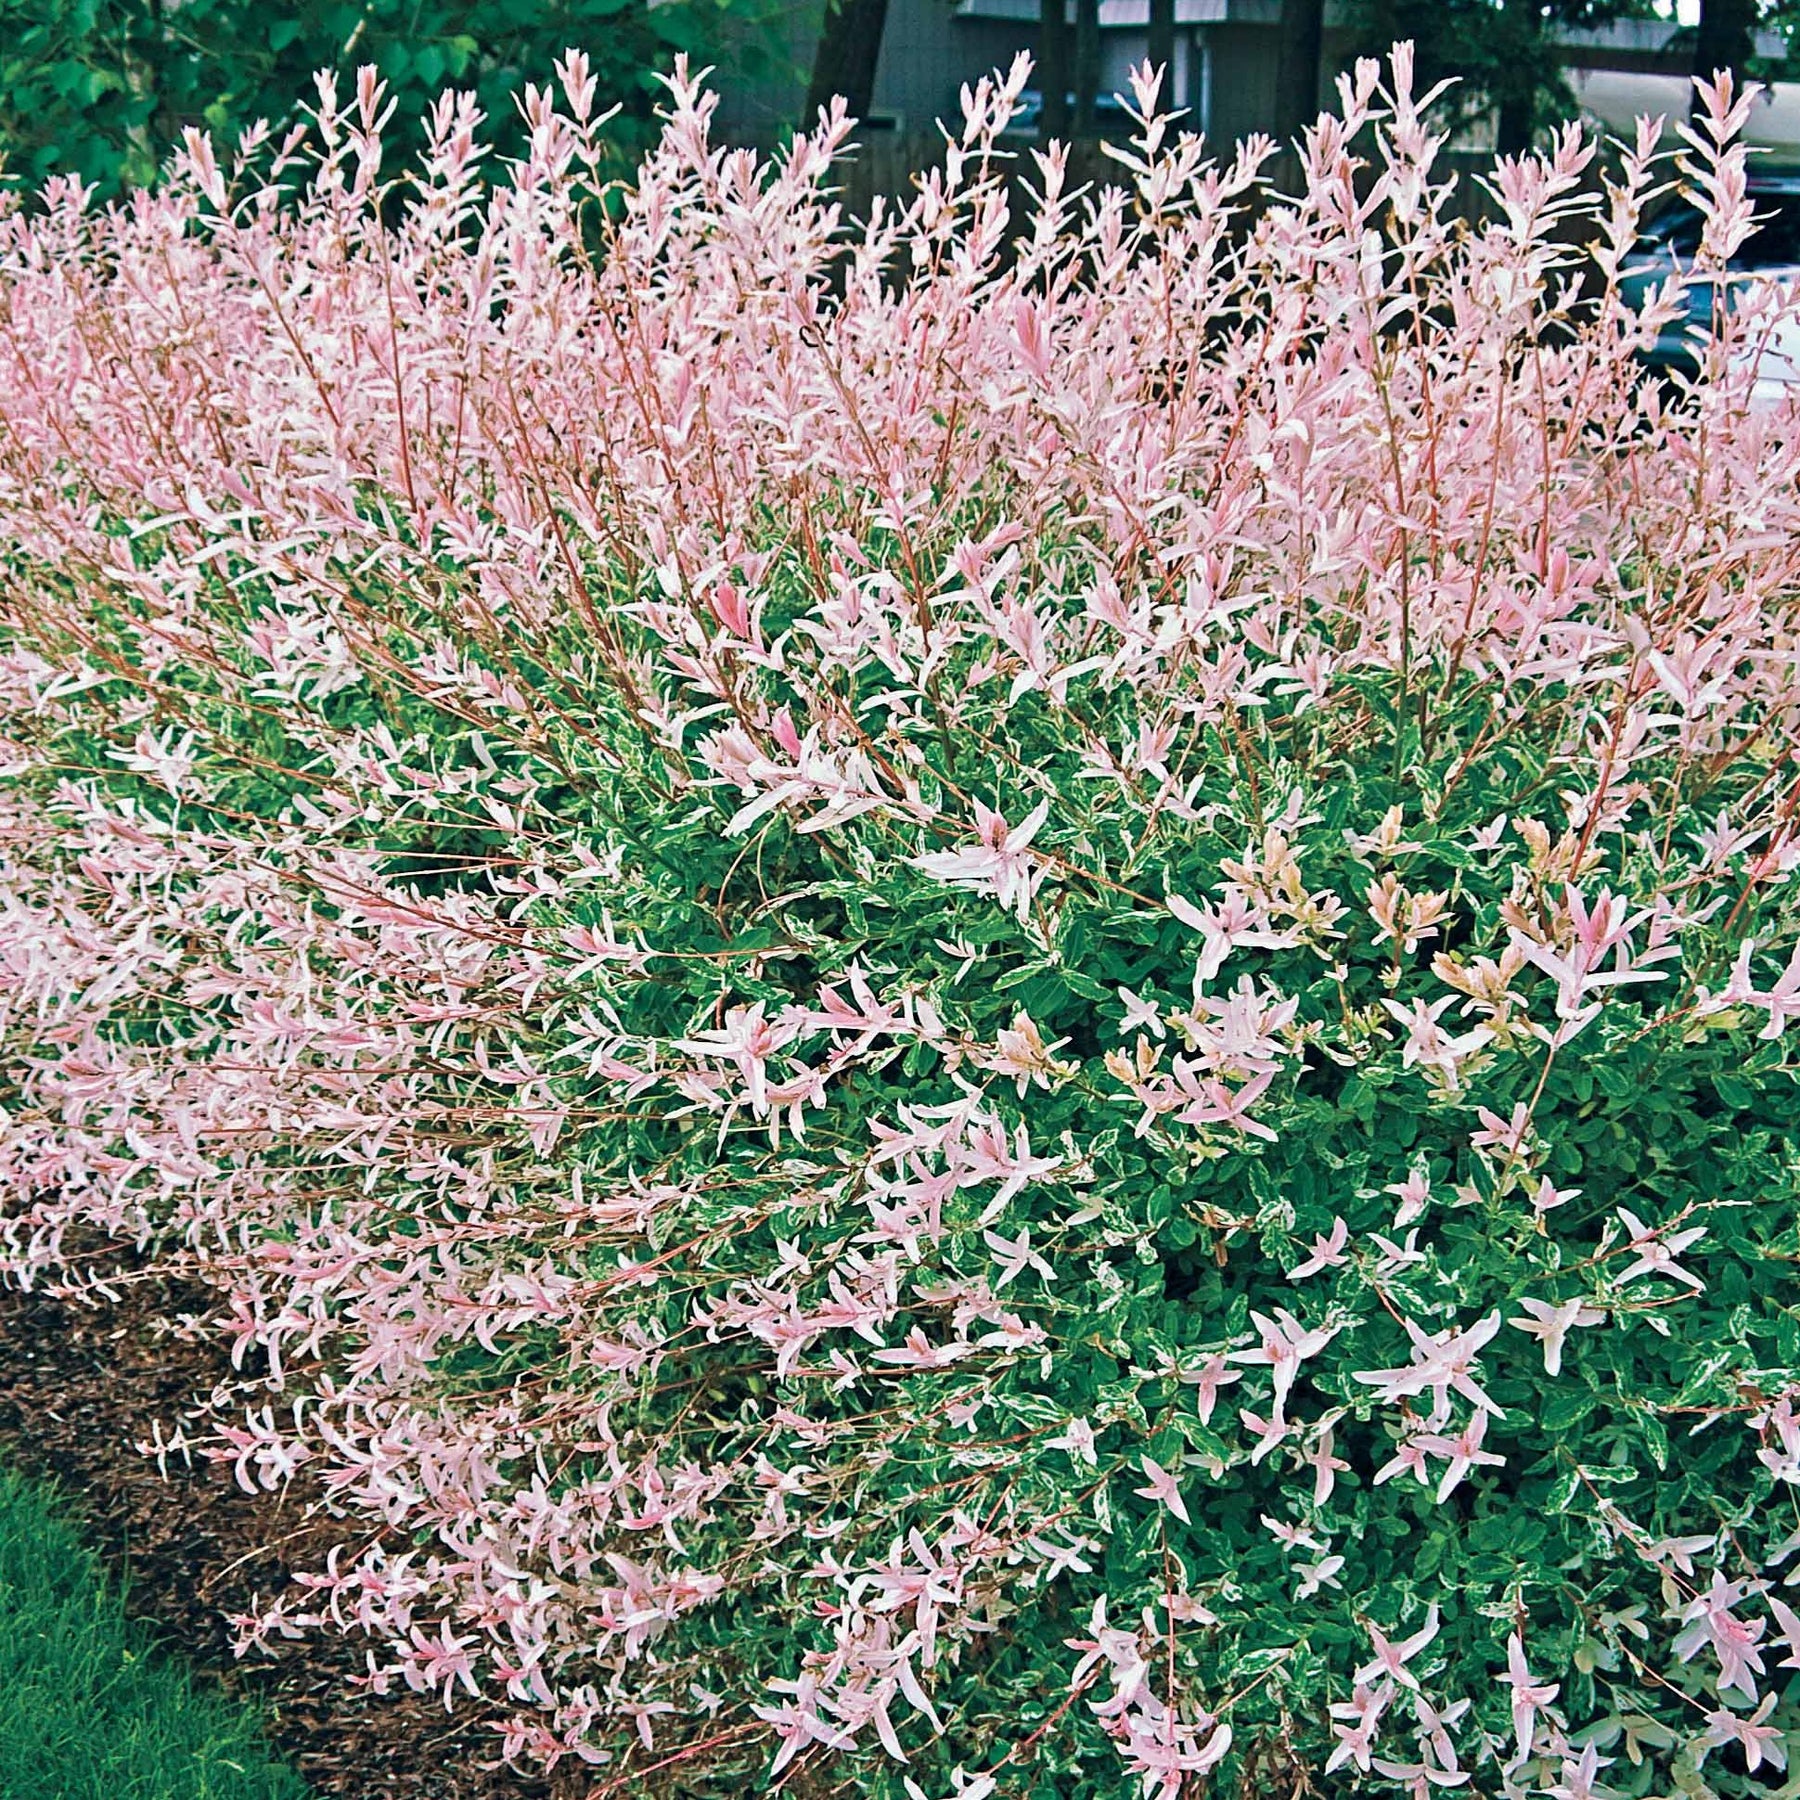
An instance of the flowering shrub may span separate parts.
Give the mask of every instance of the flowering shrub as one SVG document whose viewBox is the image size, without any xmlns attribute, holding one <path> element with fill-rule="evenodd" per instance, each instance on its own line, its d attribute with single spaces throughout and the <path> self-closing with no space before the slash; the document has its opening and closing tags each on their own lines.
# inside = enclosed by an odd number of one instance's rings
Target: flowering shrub
<svg viewBox="0 0 1800 1800">
<path fill-rule="evenodd" d="M 1800 434 L 1750 406 L 1744 346 L 1780 295 L 1735 316 L 1688 393 L 1640 382 L 1633 357 L 1683 300 L 1622 309 L 1617 265 L 1668 169 L 1648 128 L 1597 201 L 1579 138 L 1498 170 L 1493 224 L 1453 230 L 1404 54 L 1358 68 L 1308 142 L 1303 193 L 1253 208 L 1265 142 L 1218 167 L 1139 90 L 1121 188 L 1072 196 L 1051 150 L 1020 236 L 994 145 L 1027 71 L 975 90 L 961 136 L 910 205 L 847 235 L 824 186 L 841 115 L 768 167 L 708 144 L 709 99 L 678 76 L 663 137 L 628 192 L 597 193 L 591 86 L 579 56 L 529 102 L 530 157 L 483 189 L 472 111 L 446 100 L 411 198 L 381 209 L 379 84 L 319 102 L 311 149 L 221 170 L 196 136 L 163 191 L 96 213 L 68 186 L 0 222 L 0 532 L 4 532 L 4 1255 L 14 1279 L 101 1291 L 129 1253 L 168 1256 L 211 1282 L 247 1389 L 215 1396 L 213 1449 L 249 1488 L 293 1482 L 342 1521 L 342 1552 L 240 1629 L 247 1650 L 314 1627 L 365 1638 L 369 1676 L 493 1711 L 507 1758 L 592 1763 L 601 1793 L 693 1792 L 711 1776 L 884 1795 L 1763 1793 L 1786 1765 L 1800 1624 L 1789 1602 L 1800 1462 L 1796 1093 Z M 1732 95 L 1719 87 L 1676 172 L 1710 204 L 1713 265 L 1751 229 Z"/>
</svg>

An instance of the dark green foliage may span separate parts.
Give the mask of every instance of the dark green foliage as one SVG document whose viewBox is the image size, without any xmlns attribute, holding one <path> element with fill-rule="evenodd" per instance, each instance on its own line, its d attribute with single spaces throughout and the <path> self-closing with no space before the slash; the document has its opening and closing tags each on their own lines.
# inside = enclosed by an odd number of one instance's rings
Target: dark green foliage
<svg viewBox="0 0 1800 1800">
<path fill-rule="evenodd" d="M 1397 40 L 1415 43 L 1420 88 L 1448 79 L 1457 83 L 1447 102 L 1452 117 L 1462 124 L 1497 112 L 1503 151 L 1517 151 L 1540 131 L 1572 116 L 1575 97 L 1565 72 L 1565 56 L 1553 33 L 1556 27 L 1593 27 L 1621 19 L 1657 17 L 1652 0 L 1356 0 L 1357 54 L 1381 54 Z M 1523 141 L 1507 143 L 1509 129 Z"/>
<path fill-rule="evenodd" d="M 150 180 L 185 126 L 209 128 L 225 145 L 256 119 L 270 120 L 278 137 L 312 93 L 314 71 L 330 67 L 347 79 L 363 63 L 376 66 L 397 105 L 390 133 L 390 167 L 418 148 L 426 110 L 446 86 L 474 90 L 487 116 L 489 137 L 503 154 L 520 149 L 516 102 L 527 81 L 545 82 L 564 49 L 584 48 L 592 61 L 601 105 L 623 108 L 616 134 L 629 143 L 640 139 L 659 92 L 654 75 L 683 50 L 710 61 L 726 42 L 738 67 L 771 54 L 760 23 L 773 9 L 760 0 L 434 0 L 302 0 L 271 6 L 251 0 L 193 0 L 172 9 L 159 0 L 0 0 L 0 150 L 8 177 L 28 189 L 54 174 L 75 172 L 105 199 Z"/>
</svg>

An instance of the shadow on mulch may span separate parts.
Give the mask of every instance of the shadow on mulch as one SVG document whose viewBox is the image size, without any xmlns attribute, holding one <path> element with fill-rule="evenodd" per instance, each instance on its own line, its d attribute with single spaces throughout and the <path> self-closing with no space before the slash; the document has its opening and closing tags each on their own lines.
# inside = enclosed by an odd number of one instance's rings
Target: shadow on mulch
<svg viewBox="0 0 1800 1800">
<path fill-rule="evenodd" d="M 206 1291 L 140 1275 L 123 1288 L 119 1304 L 87 1307 L 12 1291 L 0 1292 L 0 1454 L 26 1474 L 54 1478 L 79 1497 L 89 1541 L 125 1583 L 129 1609 L 191 1660 L 264 1709 L 272 1742 L 319 1794 L 385 1800 L 564 1800 L 574 1788 L 480 1767 L 495 1760 L 498 1739 L 471 1718 L 448 1717 L 440 1701 L 399 1691 L 378 1699 L 348 1687 L 365 1668 L 362 1646 L 318 1633 L 282 1647 L 276 1659 L 233 1661 L 225 1619 L 282 1594 L 293 1569 L 317 1568 L 334 1534 L 330 1521 L 306 1521 L 298 1496 L 244 1494 L 226 1466 L 167 1458 L 167 1478 L 136 1447 L 159 1421 L 167 1431 L 187 1413 L 195 1398 L 236 1377 L 221 1345 L 168 1331 L 171 1319 L 214 1309 Z"/>
</svg>

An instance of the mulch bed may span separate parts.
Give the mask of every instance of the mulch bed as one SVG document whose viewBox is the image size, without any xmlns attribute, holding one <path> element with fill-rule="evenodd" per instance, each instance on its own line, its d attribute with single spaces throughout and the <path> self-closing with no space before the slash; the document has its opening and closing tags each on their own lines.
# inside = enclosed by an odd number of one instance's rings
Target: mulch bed
<svg viewBox="0 0 1800 1800">
<path fill-rule="evenodd" d="M 491 1769 L 499 1740 L 465 1711 L 447 1716 L 440 1700 L 399 1691 L 380 1698 L 348 1686 L 365 1668 L 363 1646 L 334 1635 L 311 1634 L 269 1659 L 233 1661 L 226 1618 L 282 1594 L 291 1571 L 318 1568 L 334 1534 L 328 1521 L 307 1521 L 301 1495 L 246 1495 L 227 1466 L 167 1458 L 167 1477 L 136 1448 L 158 1420 L 171 1431 L 199 1396 L 235 1376 L 220 1344 L 169 1329 L 171 1320 L 215 1309 L 207 1292 L 142 1273 L 123 1288 L 119 1304 L 89 1307 L 12 1291 L 0 1293 L 0 1455 L 28 1474 L 54 1478 L 80 1499 L 89 1540 L 126 1583 L 129 1608 L 190 1659 L 265 1710 L 273 1742 L 318 1793 L 362 1800 L 563 1800 L 578 1788 Z"/>
</svg>

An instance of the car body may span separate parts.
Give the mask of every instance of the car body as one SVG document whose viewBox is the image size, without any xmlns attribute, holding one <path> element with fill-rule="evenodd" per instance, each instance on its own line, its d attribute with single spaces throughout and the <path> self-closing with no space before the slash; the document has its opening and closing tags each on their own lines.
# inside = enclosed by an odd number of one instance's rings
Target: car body
<svg viewBox="0 0 1800 1800">
<path fill-rule="evenodd" d="M 1699 372 L 1701 348 L 1714 329 L 1721 304 L 1735 311 L 1754 296 L 1759 303 L 1768 297 L 1770 284 L 1800 284 L 1800 173 L 1754 172 L 1747 187 L 1759 224 L 1721 273 L 1691 280 L 1685 291 L 1685 310 L 1663 326 L 1641 356 L 1648 367 L 1663 375 L 1691 375 Z M 1668 278 L 1692 273 L 1706 219 L 1701 207 L 1682 198 L 1654 218 L 1620 265 L 1622 299 L 1634 310 L 1641 310 Z M 1757 336 L 1755 399 L 1763 404 L 1780 401 L 1790 388 L 1800 392 L 1800 324 L 1778 306 Z"/>
<path fill-rule="evenodd" d="M 1131 135 L 1137 128 L 1121 97 L 1116 94 L 1096 95 L 1094 105 L 1095 121 L 1103 136 L 1121 140 Z M 1006 136 L 1036 138 L 1042 133 L 1043 95 L 1037 88 L 1023 89 L 1006 130 Z M 1076 97 L 1072 91 L 1067 94 L 1067 102 L 1072 112 Z"/>
<path fill-rule="evenodd" d="M 1787 295 L 1779 316 L 1758 332 L 1753 356 L 1755 375 L 1750 396 L 1753 406 L 1774 408 L 1800 396 L 1800 287 Z"/>
</svg>

